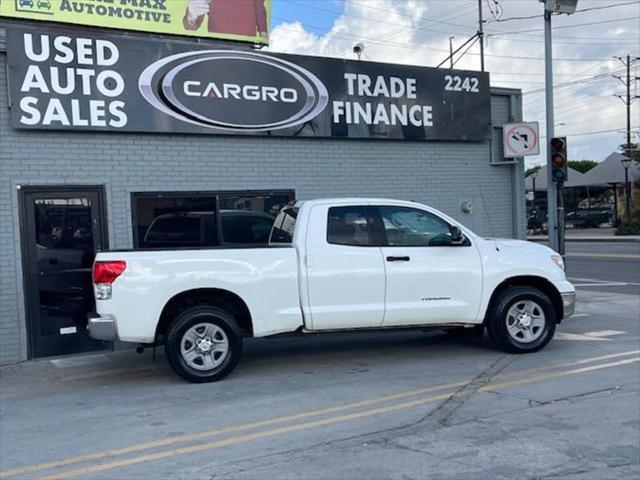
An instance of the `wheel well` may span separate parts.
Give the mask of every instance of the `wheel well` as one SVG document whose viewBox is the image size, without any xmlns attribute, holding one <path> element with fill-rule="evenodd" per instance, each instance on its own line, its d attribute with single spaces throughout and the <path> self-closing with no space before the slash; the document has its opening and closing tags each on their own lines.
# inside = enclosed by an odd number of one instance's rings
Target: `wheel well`
<svg viewBox="0 0 640 480">
<path fill-rule="evenodd" d="M 171 298 L 164 307 L 160 316 L 156 331 L 156 341 L 162 341 L 167 330 L 173 321 L 179 313 L 191 307 L 198 305 L 211 305 L 223 308 L 233 316 L 242 332 L 245 337 L 253 337 L 253 332 L 252 321 L 249 309 L 243 300 L 237 295 L 226 290 L 205 288 L 207 289 L 195 289 L 182 292 Z"/>
<path fill-rule="evenodd" d="M 558 324 L 564 316 L 562 298 L 559 292 L 554 285 L 543 277 L 531 276 L 518 276 L 506 279 L 496 287 L 491 297 L 485 316 L 486 320 L 493 306 L 493 304 L 501 292 L 508 288 L 515 286 L 526 286 L 538 289 L 549 297 L 556 313 Z"/>
</svg>

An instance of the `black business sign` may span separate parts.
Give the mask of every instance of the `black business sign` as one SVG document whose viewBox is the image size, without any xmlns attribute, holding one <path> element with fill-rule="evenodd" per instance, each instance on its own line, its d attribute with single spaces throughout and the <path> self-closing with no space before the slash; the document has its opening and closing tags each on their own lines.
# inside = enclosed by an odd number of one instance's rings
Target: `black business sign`
<svg viewBox="0 0 640 480">
<path fill-rule="evenodd" d="M 12 125 L 19 129 L 37 129 L 287 136 L 466 141 L 482 141 L 490 137 L 491 126 L 489 76 L 481 72 L 439 69 L 337 59 L 210 48 L 190 42 L 136 38 L 124 35 L 72 33 L 56 29 L 37 30 L 11 27 L 8 31 L 8 54 Z"/>
</svg>

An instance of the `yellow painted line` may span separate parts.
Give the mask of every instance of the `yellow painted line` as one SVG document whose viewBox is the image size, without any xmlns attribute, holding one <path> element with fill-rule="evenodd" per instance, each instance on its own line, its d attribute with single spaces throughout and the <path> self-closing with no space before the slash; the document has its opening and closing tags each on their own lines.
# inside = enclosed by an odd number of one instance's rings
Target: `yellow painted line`
<svg viewBox="0 0 640 480">
<path fill-rule="evenodd" d="M 593 257 L 608 258 L 631 259 L 640 259 L 640 255 L 632 254 L 626 254 L 604 253 L 590 253 L 584 252 L 586 253 L 566 253 L 565 256 L 576 257 Z"/>
<path fill-rule="evenodd" d="M 454 395 L 453 393 L 444 393 L 407 402 L 319 420 L 233 437 L 213 442 L 168 450 L 152 454 L 143 455 L 109 463 L 95 465 L 58 473 L 40 478 L 40 480 L 60 480 L 114 469 L 135 464 L 223 447 L 288 433 L 315 428 L 400 410 L 411 408 L 435 401 L 446 399 Z M 640 362 L 640 358 L 633 358 L 609 363 L 596 365 L 524 379 L 490 385 L 480 388 L 479 391 L 489 391 L 558 378 L 623 365 Z"/>
<path fill-rule="evenodd" d="M 490 385 L 480 388 L 479 391 L 491 391 L 499 389 L 531 383 L 537 381 L 541 381 L 582 373 L 593 371 L 605 368 L 609 368 L 633 363 L 640 362 L 640 358 L 633 358 L 614 362 L 584 367 L 577 369 L 534 377 L 527 379 L 518 380 Z"/>
<path fill-rule="evenodd" d="M 185 434 L 154 441 L 137 444 L 117 449 L 105 450 L 40 464 L 36 464 L 0 472 L 0 478 L 4 478 L 56 468 L 72 464 L 88 462 L 94 460 L 121 455 L 154 448 L 172 445 L 178 443 L 197 440 L 250 429 L 342 411 L 409 397 L 425 393 L 459 387 L 465 385 L 472 380 L 468 379 L 462 381 L 417 389 L 400 393 L 377 397 L 361 401 L 285 416 L 191 434 Z M 640 349 L 624 352 L 588 358 L 561 364 L 537 367 L 507 373 L 496 377 L 501 378 L 541 371 L 574 366 L 631 355 L 638 354 Z"/>
</svg>

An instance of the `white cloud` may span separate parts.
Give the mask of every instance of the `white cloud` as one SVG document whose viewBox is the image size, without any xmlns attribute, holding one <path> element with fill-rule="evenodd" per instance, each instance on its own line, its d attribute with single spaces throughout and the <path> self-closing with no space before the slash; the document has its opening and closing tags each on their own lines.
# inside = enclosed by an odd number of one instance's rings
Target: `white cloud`
<svg viewBox="0 0 640 480">
<path fill-rule="evenodd" d="M 315 28 L 312 22 L 303 24 L 295 19 L 278 25 L 272 30 L 270 51 L 349 58 L 355 58 L 351 48 L 358 41 L 365 43 L 365 60 L 416 65 L 435 66 L 448 56 L 449 36 L 455 36 L 454 43 L 457 47 L 477 30 L 477 2 L 473 0 L 347 0 L 343 2 L 307 1 L 303 3 L 311 14 L 327 15 L 326 10 L 343 9 L 343 14 L 336 19 L 329 30 Z M 623 65 L 613 55 L 640 55 L 640 23 L 636 20 L 622 22 L 600 23 L 573 28 L 561 28 L 575 24 L 592 23 L 640 16 L 640 2 L 632 4 L 580 13 L 553 17 L 554 28 L 554 58 L 590 59 L 587 61 L 556 61 L 554 65 L 554 84 L 622 71 Z M 570 159 L 589 158 L 601 160 L 625 140 L 624 134 L 615 132 L 596 135 L 571 135 L 588 132 L 626 128 L 625 106 L 612 94 L 622 92 L 624 87 L 618 80 L 607 77 L 555 90 L 555 111 L 556 135 L 568 135 Z M 485 32 L 487 36 L 486 69 L 491 73 L 492 85 L 519 88 L 524 92 L 525 120 L 540 121 L 544 136 L 544 93 L 525 93 L 544 88 L 544 61 L 507 57 L 544 57 L 543 18 L 500 22 L 494 21 L 487 5 L 495 5 L 492 0 L 484 4 Z M 542 14 L 542 5 L 536 1 L 500 0 L 503 18 L 538 15 Z M 456 64 L 456 68 L 479 70 L 479 64 L 477 44 Z M 626 3 L 620 0 L 607 1 L 581 0 L 577 8 L 582 9 Z M 632 119 L 633 126 L 640 123 L 637 104 Z M 529 163 L 543 162 L 542 157 L 529 158 Z M 499 34 L 514 31 L 522 33 L 508 35 Z"/>
</svg>

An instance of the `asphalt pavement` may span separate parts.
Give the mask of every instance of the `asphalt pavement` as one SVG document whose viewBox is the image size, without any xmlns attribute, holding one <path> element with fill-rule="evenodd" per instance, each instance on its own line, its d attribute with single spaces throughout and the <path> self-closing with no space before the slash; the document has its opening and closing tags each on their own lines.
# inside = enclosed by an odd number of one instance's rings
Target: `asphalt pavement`
<svg viewBox="0 0 640 480">
<path fill-rule="evenodd" d="M 152 364 L 150 350 L 139 356 L 129 351 L 30 362 L 0 369 L 0 477 L 4 479 L 49 478 L 110 479 L 424 479 L 640 479 L 640 298 L 634 285 L 608 285 L 612 283 L 637 283 L 637 259 L 602 255 L 636 255 L 633 251 L 587 246 L 569 247 L 570 275 L 586 279 L 579 288 L 576 316 L 562 323 L 555 338 L 544 351 L 528 355 L 509 355 L 495 350 L 486 337 L 479 339 L 430 332 L 356 333 L 246 341 L 245 355 L 236 371 L 223 382 L 198 385 L 183 382 L 170 371 L 162 355 Z"/>
<path fill-rule="evenodd" d="M 566 242 L 566 268 L 568 278 L 581 289 L 593 291 L 600 291 L 604 290 L 614 293 L 622 293 L 640 295 L 640 242 L 617 243 L 605 242 Z"/>
</svg>

